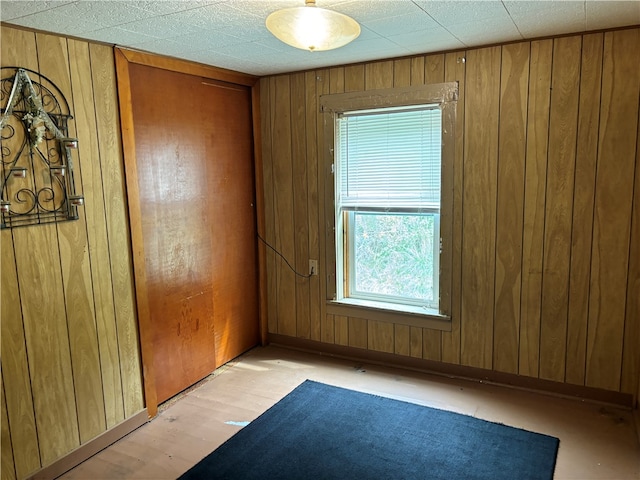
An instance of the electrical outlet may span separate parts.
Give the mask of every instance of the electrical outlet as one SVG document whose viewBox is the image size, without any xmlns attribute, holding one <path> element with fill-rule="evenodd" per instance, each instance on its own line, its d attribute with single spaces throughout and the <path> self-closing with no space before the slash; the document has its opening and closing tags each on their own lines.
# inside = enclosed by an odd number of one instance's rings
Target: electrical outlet
<svg viewBox="0 0 640 480">
<path fill-rule="evenodd" d="M 317 260 L 314 260 L 310 259 L 309 262 L 309 275 L 318 275 L 318 264 Z"/>
</svg>

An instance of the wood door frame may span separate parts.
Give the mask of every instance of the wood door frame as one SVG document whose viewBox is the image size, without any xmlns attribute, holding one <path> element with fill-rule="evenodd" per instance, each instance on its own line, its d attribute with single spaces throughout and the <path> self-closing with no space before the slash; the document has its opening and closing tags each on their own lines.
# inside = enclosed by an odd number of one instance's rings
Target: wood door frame
<svg viewBox="0 0 640 480">
<path fill-rule="evenodd" d="M 158 402 L 155 382 L 153 336 L 148 300 L 145 258 L 135 145 L 134 124 L 132 105 L 129 64 L 137 64 L 222 81 L 251 88 L 251 100 L 254 149 L 254 173 L 257 232 L 264 237 L 265 222 L 264 213 L 264 196 L 260 125 L 260 104 L 259 77 L 173 58 L 115 47 L 114 51 L 117 83 L 129 218 L 138 324 L 143 372 L 143 377 L 145 404 L 149 417 L 154 417 L 157 413 Z M 260 336 L 261 344 L 267 344 L 266 249 L 262 243 L 258 242 L 258 300 Z"/>
</svg>

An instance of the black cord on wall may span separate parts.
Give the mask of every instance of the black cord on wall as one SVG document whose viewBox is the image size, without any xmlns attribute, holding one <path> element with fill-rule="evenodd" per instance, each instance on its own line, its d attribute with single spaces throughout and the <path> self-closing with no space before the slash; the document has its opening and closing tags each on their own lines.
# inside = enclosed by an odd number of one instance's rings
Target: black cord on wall
<svg viewBox="0 0 640 480">
<path fill-rule="evenodd" d="M 314 274 L 302 274 L 295 270 L 295 269 L 283 255 L 266 241 L 258 232 L 257 236 L 259 240 L 273 251 L 279 256 L 283 259 L 286 264 L 294 274 L 303 278 L 309 278 Z"/>
</svg>

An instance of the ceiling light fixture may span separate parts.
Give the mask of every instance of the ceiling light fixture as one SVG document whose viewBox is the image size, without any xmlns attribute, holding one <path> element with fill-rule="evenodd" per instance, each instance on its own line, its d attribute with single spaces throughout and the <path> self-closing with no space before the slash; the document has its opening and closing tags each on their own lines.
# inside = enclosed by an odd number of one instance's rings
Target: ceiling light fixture
<svg viewBox="0 0 640 480">
<path fill-rule="evenodd" d="M 266 20 L 266 27 L 275 37 L 287 44 L 300 49 L 312 51 L 319 51 L 335 49 L 343 46 L 349 43 L 359 36 L 361 30 L 359 24 L 354 20 L 346 15 L 330 10 L 316 7 L 315 0 L 305 0 L 305 6 L 282 9 L 271 13 Z"/>
</svg>

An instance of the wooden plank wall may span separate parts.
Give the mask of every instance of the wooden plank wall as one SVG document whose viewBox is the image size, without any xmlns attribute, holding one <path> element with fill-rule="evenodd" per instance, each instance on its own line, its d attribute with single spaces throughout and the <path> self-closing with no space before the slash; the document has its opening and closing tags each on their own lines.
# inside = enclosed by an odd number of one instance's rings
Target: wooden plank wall
<svg viewBox="0 0 640 480">
<path fill-rule="evenodd" d="M 281 259 L 269 250 L 267 266 L 270 333 L 456 364 L 638 395 L 640 363 L 640 212 L 639 123 L 640 71 L 636 62 L 640 44 L 640 29 L 636 28 L 493 46 L 473 50 L 398 59 L 262 78 L 261 83 L 262 145 L 264 162 L 265 238 L 304 275 L 311 257 L 323 265 L 326 249 L 333 248 L 332 233 L 324 226 L 327 211 L 324 188 L 332 180 L 322 159 L 323 119 L 318 110 L 319 95 L 447 81 L 459 81 L 454 182 L 452 328 L 451 333 L 378 321 L 325 314 L 326 271 L 308 280 L 295 276 Z"/>
<path fill-rule="evenodd" d="M 2 413 L 2 479 L 22 478 L 54 461 L 143 409 L 143 400 L 126 207 L 113 52 L 110 47 L 1 26 L 1 66 L 21 66 L 40 72 L 54 82 L 65 95 L 73 115 L 70 134 L 79 138 L 79 149 L 75 152 L 76 188 L 85 195 L 85 206 L 79 209 L 80 219 L 76 221 L 27 227 L 1 231 Z"/>
</svg>

